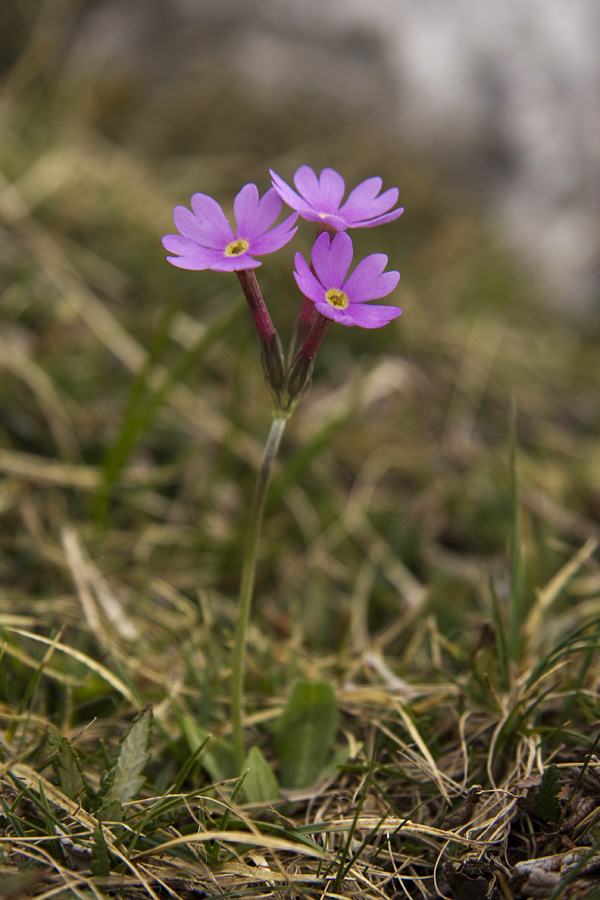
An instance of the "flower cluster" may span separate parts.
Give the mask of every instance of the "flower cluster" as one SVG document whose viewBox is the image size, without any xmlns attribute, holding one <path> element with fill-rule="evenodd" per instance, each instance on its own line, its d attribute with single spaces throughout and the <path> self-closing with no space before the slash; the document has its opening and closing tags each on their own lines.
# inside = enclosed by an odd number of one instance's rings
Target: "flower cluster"
<svg viewBox="0 0 600 900">
<path fill-rule="evenodd" d="M 308 166 L 301 166 L 294 175 L 295 190 L 271 170 L 272 186 L 261 198 L 256 184 L 246 184 L 236 196 L 233 206 L 235 231 L 220 205 L 208 195 L 196 192 L 191 199 L 192 211 L 182 205 L 174 209 L 174 222 L 179 234 L 165 235 L 163 245 L 173 255 L 166 257 L 171 264 L 185 269 L 236 272 L 258 329 L 265 375 L 279 409 L 291 409 L 309 383 L 315 353 L 331 322 L 370 329 L 384 326 L 402 313 L 400 307 L 369 303 L 386 296 L 394 290 L 401 276 L 395 271 L 384 271 L 389 259 L 384 254 L 374 253 L 361 260 L 349 275 L 354 251 L 348 229 L 371 227 L 393 221 L 403 213 L 403 207 L 397 207 L 398 188 L 383 190 L 381 177 L 370 177 L 355 187 L 344 202 L 345 184 L 341 174 L 327 167 L 318 175 Z M 312 249 L 310 263 L 298 252 L 295 257 L 294 278 L 304 297 L 286 366 L 280 342 L 263 299 L 253 270 L 261 265 L 260 256 L 282 249 L 296 233 L 298 217 L 318 224 L 318 233 Z M 294 211 L 277 225 L 283 202 Z"/>
</svg>

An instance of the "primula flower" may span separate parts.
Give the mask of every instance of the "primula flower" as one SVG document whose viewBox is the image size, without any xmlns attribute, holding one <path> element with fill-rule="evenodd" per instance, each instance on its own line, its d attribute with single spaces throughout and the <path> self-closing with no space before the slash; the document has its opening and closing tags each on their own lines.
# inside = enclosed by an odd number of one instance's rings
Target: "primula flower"
<svg viewBox="0 0 600 900">
<path fill-rule="evenodd" d="M 318 312 L 338 323 L 349 326 L 356 325 L 366 328 L 377 328 L 387 324 L 402 313 L 400 307 L 380 305 L 366 305 L 368 301 L 384 297 L 396 287 L 400 277 L 397 271 L 383 272 L 389 258 L 384 254 L 372 254 L 360 261 L 350 275 L 346 278 L 353 256 L 352 239 L 345 232 L 338 233 L 331 239 L 328 233 L 324 232 L 317 239 L 312 249 L 311 256 L 314 272 L 300 253 L 296 253 L 294 277 L 302 293 L 313 301 Z"/>
<path fill-rule="evenodd" d="M 237 228 L 234 232 L 221 207 L 212 197 L 202 193 L 196 193 L 191 197 L 192 212 L 183 205 L 174 208 L 174 223 L 180 235 L 166 235 L 162 240 L 163 246 L 177 256 L 168 256 L 167 260 L 175 266 L 191 270 L 238 271 L 256 268 L 262 263 L 253 256 L 271 253 L 279 249 L 289 242 L 297 229 L 292 227 L 299 214 L 294 213 L 279 224 L 272 227 L 281 210 L 282 202 L 276 191 L 271 187 L 261 199 L 256 184 L 248 183 L 240 190 L 234 201 L 234 214 Z"/>
<path fill-rule="evenodd" d="M 270 170 L 273 186 L 283 201 L 307 220 L 321 223 L 337 231 L 344 231 L 348 228 L 369 227 L 393 221 L 403 213 L 403 207 L 387 212 L 398 201 L 398 188 L 391 188 L 379 195 L 383 183 L 381 178 L 377 176 L 365 180 L 352 190 L 346 202 L 340 207 L 345 191 L 345 184 L 341 174 L 330 168 L 324 168 L 318 178 L 311 167 L 305 165 L 299 168 L 294 176 L 295 191 L 273 171 Z"/>
</svg>

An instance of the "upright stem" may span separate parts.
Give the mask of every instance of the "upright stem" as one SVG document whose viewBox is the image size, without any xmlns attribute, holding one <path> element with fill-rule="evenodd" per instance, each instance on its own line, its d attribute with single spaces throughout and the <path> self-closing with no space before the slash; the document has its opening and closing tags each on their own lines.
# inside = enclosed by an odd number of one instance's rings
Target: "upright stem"
<svg viewBox="0 0 600 900">
<path fill-rule="evenodd" d="M 272 337 L 275 333 L 274 327 L 264 300 L 254 271 L 252 269 L 235 271 L 247 301 L 261 340 Z"/>
<path fill-rule="evenodd" d="M 243 708 L 246 641 L 254 588 L 256 565 L 265 502 L 269 480 L 287 420 L 285 417 L 275 416 L 266 442 L 253 496 L 243 559 L 237 619 L 233 655 L 231 697 L 231 715 L 234 752 L 237 771 L 241 774 L 245 756 L 243 733 Z"/>
<path fill-rule="evenodd" d="M 314 323 L 297 355 L 306 359 L 314 359 L 317 351 L 324 337 L 332 323 L 332 320 L 324 316 L 320 313 L 317 313 Z"/>
</svg>

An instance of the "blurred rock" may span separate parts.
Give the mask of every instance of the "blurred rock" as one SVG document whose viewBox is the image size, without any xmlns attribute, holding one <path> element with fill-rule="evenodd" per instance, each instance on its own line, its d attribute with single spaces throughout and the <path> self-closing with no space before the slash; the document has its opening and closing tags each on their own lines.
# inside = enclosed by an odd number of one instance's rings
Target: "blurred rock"
<svg viewBox="0 0 600 900">
<path fill-rule="evenodd" d="M 271 102 L 284 102 L 292 93 L 306 96 L 322 94 L 396 125 L 401 143 L 428 153 L 480 203 L 489 217 L 546 279 L 549 300 L 583 315 L 600 310 L 600 3 L 596 0 L 402 0 L 228 0 L 96 0 L 84 10 L 78 46 L 87 64 L 139 67 L 156 80 L 168 78 L 175 70 L 209 60 L 238 74 L 241 86 L 250 84 Z"/>
</svg>

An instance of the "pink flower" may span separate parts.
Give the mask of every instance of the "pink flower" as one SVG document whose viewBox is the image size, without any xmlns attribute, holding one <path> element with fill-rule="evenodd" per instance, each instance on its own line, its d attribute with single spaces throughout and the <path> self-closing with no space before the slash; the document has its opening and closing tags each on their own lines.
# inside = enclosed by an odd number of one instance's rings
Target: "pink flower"
<svg viewBox="0 0 600 900">
<path fill-rule="evenodd" d="M 279 224 L 272 227 L 281 210 L 282 202 L 276 191 L 271 187 L 261 199 L 256 184 L 248 183 L 240 190 L 234 201 L 236 228 L 234 232 L 221 207 L 214 199 L 204 193 L 196 193 L 191 197 L 192 212 L 182 205 L 174 208 L 174 223 L 180 234 L 163 236 L 162 244 L 168 251 L 178 255 L 166 257 L 168 261 L 178 267 L 191 270 L 238 271 L 252 269 L 262 264 L 253 257 L 274 252 L 289 242 L 297 229 L 292 227 L 299 214 L 294 213 Z"/>
<path fill-rule="evenodd" d="M 396 271 L 383 272 L 389 258 L 384 254 L 373 254 L 360 261 L 350 275 L 346 278 L 353 256 L 352 241 L 348 234 L 341 232 L 332 238 L 325 232 L 318 236 L 312 249 L 311 256 L 314 272 L 300 253 L 296 253 L 294 277 L 303 295 L 313 301 L 318 312 L 337 323 L 349 326 L 356 325 L 366 328 L 377 328 L 385 325 L 402 313 L 399 307 L 383 305 L 367 305 L 368 301 L 382 298 L 391 292 L 399 282 L 400 274 Z"/>
<path fill-rule="evenodd" d="M 274 172 L 270 170 L 273 186 L 283 201 L 307 220 L 321 223 L 337 231 L 344 231 L 348 228 L 369 227 L 393 221 L 403 213 L 403 207 L 387 212 L 398 200 L 398 188 L 391 188 L 379 195 L 383 183 L 381 178 L 377 176 L 365 180 L 352 190 L 346 202 L 340 207 L 345 191 L 345 184 L 341 174 L 330 168 L 323 169 L 319 178 L 309 166 L 304 165 L 297 170 L 294 176 L 295 191 Z"/>
</svg>

